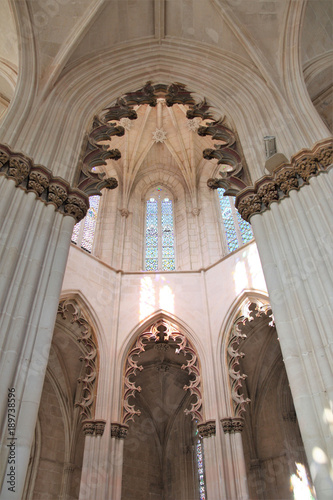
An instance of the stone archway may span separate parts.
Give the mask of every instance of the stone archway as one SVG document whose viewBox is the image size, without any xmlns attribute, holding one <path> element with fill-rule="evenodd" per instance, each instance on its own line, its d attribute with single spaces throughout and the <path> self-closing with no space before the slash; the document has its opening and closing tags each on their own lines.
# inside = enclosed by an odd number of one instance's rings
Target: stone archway
<svg viewBox="0 0 333 500">
<path fill-rule="evenodd" d="M 124 443 L 122 498 L 128 500 L 146 500 L 147 498 L 169 500 L 176 498 L 180 500 L 192 500 L 199 497 L 199 483 L 197 474 L 196 457 L 197 423 L 202 423 L 202 400 L 200 386 L 200 372 L 198 359 L 195 351 L 185 336 L 164 320 L 160 320 L 140 335 L 127 356 L 125 370 L 124 399 L 122 425 L 129 425 L 127 438 Z"/>
</svg>

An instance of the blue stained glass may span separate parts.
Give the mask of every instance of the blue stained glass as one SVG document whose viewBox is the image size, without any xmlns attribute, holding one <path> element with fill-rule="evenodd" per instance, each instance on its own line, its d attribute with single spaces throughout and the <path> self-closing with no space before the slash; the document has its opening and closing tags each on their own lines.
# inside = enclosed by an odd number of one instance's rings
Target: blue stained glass
<svg viewBox="0 0 333 500">
<path fill-rule="evenodd" d="M 158 204 L 156 199 L 152 198 L 146 202 L 146 243 L 145 266 L 146 271 L 153 271 L 158 270 Z"/>
<path fill-rule="evenodd" d="M 78 239 L 81 226 L 82 221 L 79 221 L 74 227 L 72 235 L 71 240 L 73 243 L 77 244 Z"/>
<path fill-rule="evenodd" d="M 173 206 L 172 201 L 168 198 L 162 198 L 163 194 L 163 188 L 159 187 L 157 189 L 158 193 L 157 198 L 150 198 L 146 203 L 146 231 L 145 240 L 146 244 L 145 259 L 145 270 L 175 270 L 174 236 L 173 215 Z"/>
<path fill-rule="evenodd" d="M 204 475 L 203 454 L 202 445 L 200 439 L 197 442 L 196 450 L 197 456 L 198 477 L 199 479 L 199 488 L 200 500 L 206 500 L 206 492 Z"/>
<path fill-rule="evenodd" d="M 223 222 L 225 230 L 226 237 L 229 253 L 239 248 L 240 244 L 245 244 L 253 239 L 253 235 L 251 225 L 242 219 L 238 211 L 235 209 L 234 204 L 235 198 L 233 197 L 224 196 L 225 190 L 221 188 L 218 188 L 218 193 Z M 238 225 L 240 236 L 237 235 L 236 225 Z"/>
<path fill-rule="evenodd" d="M 96 226 L 97 216 L 99 206 L 100 196 L 96 195 L 89 198 L 89 202 L 90 206 L 87 212 L 84 222 L 83 239 L 82 237 L 81 247 L 89 252 L 93 251 L 92 250 L 93 240 Z"/>
</svg>

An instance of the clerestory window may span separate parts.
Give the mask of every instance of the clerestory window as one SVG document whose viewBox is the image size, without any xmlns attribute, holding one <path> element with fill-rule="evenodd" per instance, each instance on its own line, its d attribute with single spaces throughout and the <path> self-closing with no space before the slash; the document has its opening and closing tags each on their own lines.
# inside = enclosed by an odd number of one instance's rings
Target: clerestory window
<svg viewBox="0 0 333 500">
<path fill-rule="evenodd" d="M 224 196 L 225 189 L 221 188 L 217 189 L 220 204 L 223 226 L 228 252 L 232 252 L 253 239 L 253 233 L 250 224 L 242 219 L 234 204 L 235 197 L 228 196 Z"/>
<path fill-rule="evenodd" d="M 84 219 L 75 225 L 73 231 L 71 241 L 83 249 L 90 253 L 92 252 L 95 231 L 99 205 L 100 199 L 99 195 L 89 197 L 89 202 L 90 206 Z"/>
<path fill-rule="evenodd" d="M 145 248 L 144 269 L 147 271 L 156 271 L 161 270 L 170 271 L 175 270 L 175 243 L 174 230 L 173 203 L 171 195 L 163 188 L 159 186 L 149 193 L 146 202 L 145 237 Z"/>
</svg>

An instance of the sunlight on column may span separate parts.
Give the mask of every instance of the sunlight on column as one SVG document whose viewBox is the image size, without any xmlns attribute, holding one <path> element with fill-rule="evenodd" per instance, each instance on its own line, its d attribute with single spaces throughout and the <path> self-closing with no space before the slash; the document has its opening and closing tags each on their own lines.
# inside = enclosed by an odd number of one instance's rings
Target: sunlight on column
<svg viewBox="0 0 333 500">
<path fill-rule="evenodd" d="M 247 248 L 247 254 L 248 266 L 250 277 L 251 283 L 251 287 L 258 290 L 266 290 L 266 285 L 258 252 L 256 245 L 253 244 Z M 244 253 L 243 256 L 244 258 Z"/>
<path fill-rule="evenodd" d="M 165 285 L 160 289 L 159 296 L 159 303 L 160 309 L 162 309 L 171 313 L 174 313 L 174 295 L 170 286 L 166 285 Z"/>
<path fill-rule="evenodd" d="M 141 279 L 140 294 L 140 314 L 139 318 L 141 320 L 145 318 L 154 312 L 155 308 L 155 288 L 152 279 L 149 277 L 145 277 Z"/>
<path fill-rule="evenodd" d="M 290 479 L 290 483 L 291 491 L 293 492 L 294 500 L 315 500 L 315 496 L 311 488 L 307 475 L 306 470 L 303 464 L 297 463 L 295 461 L 296 469 L 296 474 L 292 474 Z"/>
</svg>

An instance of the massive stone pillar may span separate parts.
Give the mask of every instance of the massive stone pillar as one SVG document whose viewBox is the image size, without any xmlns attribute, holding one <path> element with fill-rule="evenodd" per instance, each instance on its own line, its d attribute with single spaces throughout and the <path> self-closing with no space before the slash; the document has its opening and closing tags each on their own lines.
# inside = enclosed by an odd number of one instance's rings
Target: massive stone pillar
<svg viewBox="0 0 333 500">
<path fill-rule="evenodd" d="M 323 500 L 331 498 L 333 485 L 330 467 L 333 451 L 332 435 L 329 428 L 332 423 L 333 382 L 332 371 L 332 353 L 331 348 L 333 340 L 332 327 L 333 274 L 332 259 L 333 246 L 332 231 L 333 191 L 332 146 L 329 140 L 319 142 L 312 150 L 303 150 L 292 158 L 291 163 L 281 165 L 270 175 L 258 180 L 253 188 L 246 188 L 237 197 L 238 208 L 243 218 L 251 221 L 263 268 L 290 386 L 301 433 L 318 499 Z"/>
<path fill-rule="evenodd" d="M 0 309 L 1 397 L 0 401 L 1 417 L 1 500 L 21 499 L 22 495 L 44 379 L 64 272 L 74 223 L 84 216 L 88 206 L 88 199 L 83 192 L 72 188 L 61 178 L 55 177 L 44 167 L 34 164 L 30 158 L 18 153 L 14 153 L 6 146 L 0 146 L 0 203 L 1 207 L 0 268 Z"/>
</svg>

